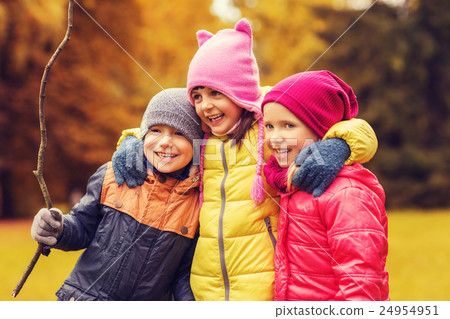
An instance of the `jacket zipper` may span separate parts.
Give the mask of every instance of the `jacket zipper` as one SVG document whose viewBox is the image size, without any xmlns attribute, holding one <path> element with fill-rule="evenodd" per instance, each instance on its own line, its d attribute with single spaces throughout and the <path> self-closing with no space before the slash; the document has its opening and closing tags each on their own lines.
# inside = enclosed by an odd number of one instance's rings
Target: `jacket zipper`
<svg viewBox="0 0 450 319">
<path fill-rule="evenodd" d="M 223 235 L 223 221 L 226 201 L 225 184 L 228 174 L 228 166 L 226 160 L 225 151 L 224 149 L 226 140 L 221 144 L 221 150 L 222 162 L 224 170 L 224 177 L 221 183 L 220 189 L 221 193 L 221 208 L 219 218 L 218 240 L 220 257 L 220 261 L 225 291 L 225 301 L 229 301 L 229 295 L 230 291 L 229 280 L 226 266 L 225 261 L 224 240 Z"/>
<path fill-rule="evenodd" d="M 272 231 L 272 227 L 270 219 L 270 217 L 266 217 L 264 220 L 265 223 L 271 240 L 274 248 L 275 250 L 276 244 L 276 240 L 274 235 Z"/>
</svg>

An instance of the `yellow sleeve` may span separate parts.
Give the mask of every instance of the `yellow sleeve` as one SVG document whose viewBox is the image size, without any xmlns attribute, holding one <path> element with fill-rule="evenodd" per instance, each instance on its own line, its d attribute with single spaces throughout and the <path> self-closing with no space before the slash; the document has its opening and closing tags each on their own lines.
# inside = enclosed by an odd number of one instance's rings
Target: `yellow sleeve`
<svg viewBox="0 0 450 319">
<path fill-rule="evenodd" d="M 370 125 L 365 120 L 353 118 L 354 119 L 339 122 L 332 126 L 322 139 L 337 138 L 344 139 L 351 149 L 351 154 L 345 163 L 345 165 L 350 165 L 356 163 L 362 164 L 370 161 L 377 151 L 378 143 L 375 133 Z"/>
<path fill-rule="evenodd" d="M 135 128 L 131 129 L 127 129 L 122 131 L 122 134 L 119 139 L 117 143 L 116 149 L 120 145 L 124 138 L 125 138 L 128 136 L 134 136 L 138 138 L 139 139 L 141 139 L 141 135 L 140 128 Z"/>
</svg>

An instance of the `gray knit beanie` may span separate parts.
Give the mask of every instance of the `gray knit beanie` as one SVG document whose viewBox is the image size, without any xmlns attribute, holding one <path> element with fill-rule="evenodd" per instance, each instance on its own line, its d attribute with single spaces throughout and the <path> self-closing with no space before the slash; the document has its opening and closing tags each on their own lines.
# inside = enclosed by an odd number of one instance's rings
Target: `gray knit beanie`
<svg viewBox="0 0 450 319">
<path fill-rule="evenodd" d="M 189 141 L 192 145 L 194 139 L 202 139 L 203 135 L 201 127 L 201 121 L 190 102 L 187 95 L 187 90 L 184 88 L 172 88 L 170 89 L 165 89 L 154 96 L 149 103 L 143 117 L 140 128 L 142 138 L 143 140 L 151 126 L 158 125 L 167 125 L 180 131 Z"/>
</svg>

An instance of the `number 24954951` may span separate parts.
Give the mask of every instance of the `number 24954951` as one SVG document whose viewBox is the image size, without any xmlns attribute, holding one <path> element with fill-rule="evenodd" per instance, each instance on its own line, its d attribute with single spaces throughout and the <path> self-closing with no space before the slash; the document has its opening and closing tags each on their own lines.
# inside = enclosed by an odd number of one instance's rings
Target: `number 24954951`
<svg viewBox="0 0 450 319">
<path fill-rule="evenodd" d="M 380 311 L 379 315 L 396 315 L 400 316 L 404 315 L 431 316 L 437 316 L 438 314 L 438 310 L 436 305 L 432 306 L 427 305 L 429 306 L 380 306 Z"/>
</svg>

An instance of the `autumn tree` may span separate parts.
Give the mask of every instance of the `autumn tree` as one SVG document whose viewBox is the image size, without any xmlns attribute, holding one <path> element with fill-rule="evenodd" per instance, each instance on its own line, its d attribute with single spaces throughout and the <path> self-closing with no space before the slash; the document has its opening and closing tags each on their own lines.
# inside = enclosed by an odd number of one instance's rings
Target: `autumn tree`
<svg viewBox="0 0 450 319">
<path fill-rule="evenodd" d="M 117 140 L 123 129 L 139 126 L 142 115 L 151 96 L 166 87 L 185 86 L 188 64 L 197 48 L 195 33 L 200 28 L 221 29 L 219 18 L 211 14 L 209 8 L 212 2 L 199 0 L 188 2 L 178 0 L 169 2 L 140 0 L 120 1 L 85 0 L 77 2 L 81 5 L 74 8 L 74 25 L 70 41 L 55 63 L 49 76 L 45 98 L 48 136 L 48 146 L 44 168 L 47 184 L 55 205 L 66 201 L 71 189 L 79 188 L 83 191 L 88 178 L 100 164 L 110 160 Z M 65 33 L 67 2 L 36 0 L 32 1 L 1 1 L 0 6 L 0 128 L 1 218 L 32 215 L 44 204 L 33 176 L 39 142 L 39 126 L 37 112 L 39 86 L 44 66 Z"/>
<path fill-rule="evenodd" d="M 307 70 L 311 67 L 316 59 L 327 49 L 328 43 L 317 35 L 327 28 L 327 24 L 324 18 L 315 14 L 314 9 L 318 6 L 331 6 L 333 0 L 261 0 L 257 1 L 241 0 L 233 0 L 234 5 L 239 8 L 243 16 L 249 18 L 253 25 L 255 42 L 254 47 L 255 54 L 260 68 L 261 81 L 263 85 L 273 85 L 284 78 L 295 73 Z"/>
<path fill-rule="evenodd" d="M 376 156 L 368 165 L 378 176 L 386 190 L 388 205 L 394 207 L 448 207 L 450 203 L 448 195 L 450 170 L 450 119 L 450 95 L 448 89 L 450 85 L 450 60 L 449 55 L 450 31 L 450 2 L 443 1 L 413 1 L 408 9 L 408 15 L 404 15 L 401 10 L 383 5 L 375 5 L 337 44 L 332 51 L 321 60 L 317 67 L 334 69 L 355 88 L 360 106 L 360 116 L 370 122 L 378 135 L 379 148 Z M 320 34 L 327 41 L 331 41 L 340 35 L 338 31 L 356 19 L 361 12 L 322 10 L 316 12 L 335 26 Z"/>
<path fill-rule="evenodd" d="M 40 75 L 47 60 L 60 39 L 59 35 L 64 33 L 64 24 L 57 21 L 64 21 L 65 13 L 65 6 L 59 3 L 48 1 L 37 1 L 31 2 L 26 6 L 20 1 L 2 1 L 0 5 L 0 137 L 0 166 L 1 216 L 6 218 L 14 216 L 16 200 L 23 202 L 33 198 L 33 193 L 27 185 L 32 180 L 31 169 L 31 161 L 35 162 L 37 147 L 39 140 L 37 114 L 37 109 Z M 20 189 L 27 189 L 19 196 L 15 196 Z M 49 13 L 54 19 L 45 19 Z M 35 192 L 38 197 L 39 192 Z"/>
<path fill-rule="evenodd" d="M 255 54 L 259 65 L 262 85 L 272 85 L 291 74 L 307 70 L 329 69 L 340 76 L 354 88 L 360 105 L 360 117 L 366 119 L 375 128 L 379 141 L 379 150 L 368 166 L 377 174 L 386 190 L 389 205 L 393 207 L 417 206 L 430 207 L 450 205 L 448 194 L 450 170 L 449 76 L 450 10 L 448 1 L 411 0 L 406 8 L 390 7 L 379 1 L 348 30 L 364 11 L 343 7 L 335 8 L 335 0 L 233 0 L 234 5 L 253 23 Z M 46 101 L 48 148 L 45 166 L 46 180 L 55 203 L 66 201 L 71 188 L 83 188 L 88 178 L 100 164 L 110 159 L 121 130 L 139 125 L 142 114 L 151 96 L 163 88 L 185 85 L 189 62 L 197 48 L 196 31 L 202 28 L 214 32 L 225 27 L 233 27 L 235 21 L 224 22 L 209 12 L 212 1 L 98 0 L 83 0 L 75 8 L 72 38 L 55 64 L 49 77 Z M 0 213 L 1 218 L 31 215 L 44 204 L 32 172 L 35 167 L 39 138 L 37 109 L 39 85 L 43 68 L 64 34 L 66 2 L 58 0 L 0 1 Z"/>
<path fill-rule="evenodd" d="M 233 0 L 234 5 L 240 10 L 242 15 L 251 18 L 255 32 L 255 54 L 259 63 L 263 85 L 272 85 L 289 75 L 308 70 L 328 69 L 337 74 L 353 87 L 358 97 L 360 108 L 359 117 L 366 119 L 375 129 L 379 142 L 379 148 L 375 158 L 366 165 L 377 174 L 386 190 L 388 207 L 448 207 L 450 203 L 447 193 L 450 188 L 450 132 L 449 113 L 450 103 L 449 82 L 450 73 L 449 56 L 450 31 L 449 1 L 434 1 L 417 0 L 405 1 L 403 6 L 390 6 L 379 0 L 366 13 L 365 8 L 354 9 L 350 1 L 238 0 Z"/>
</svg>

